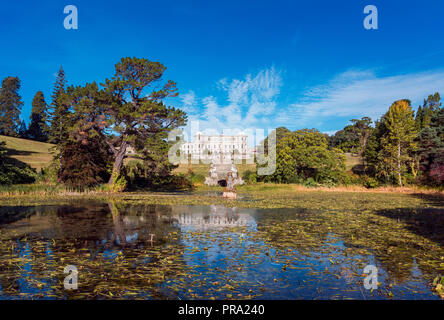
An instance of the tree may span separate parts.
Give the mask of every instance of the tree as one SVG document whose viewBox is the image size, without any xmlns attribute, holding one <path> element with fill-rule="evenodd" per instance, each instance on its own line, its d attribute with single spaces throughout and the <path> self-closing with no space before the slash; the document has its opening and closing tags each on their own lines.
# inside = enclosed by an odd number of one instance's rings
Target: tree
<svg viewBox="0 0 444 320">
<path fill-rule="evenodd" d="M 104 136 L 106 142 L 114 155 L 114 161 L 112 173 L 109 183 L 112 184 L 114 180 L 118 178 L 129 145 L 150 148 L 145 142 L 158 137 L 166 139 L 169 131 L 186 124 L 186 116 L 183 111 L 163 105 L 162 100 L 168 97 L 174 97 L 178 96 L 176 84 L 169 79 L 158 91 L 151 87 L 160 82 L 166 69 L 161 63 L 137 58 L 122 58 L 120 63 L 116 64 L 114 77 L 105 81 L 104 87 L 109 99 L 105 106 L 106 126 L 104 131 L 99 130 Z M 146 92 L 149 88 L 152 88 L 150 93 Z"/>
<path fill-rule="evenodd" d="M 348 125 L 343 129 L 338 131 L 332 136 L 328 138 L 329 146 L 341 149 L 345 152 L 355 153 L 358 148 L 358 139 L 356 135 L 352 125 Z"/>
<path fill-rule="evenodd" d="M 70 117 L 68 122 L 65 122 L 67 132 L 66 133 L 64 139 L 59 141 L 57 145 L 60 155 L 60 167 L 58 175 L 60 181 L 72 188 L 79 189 L 89 188 L 101 183 L 108 181 L 110 175 L 108 171 L 112 162 L 112 155 L 109 151 L 108 146 L 99 131 L 103 134 L 105 119 L 103 106 L 105 102 L 105 93 L 99 89 L 96 83 L 87 84 L 83 87 L 76 87 L 72 86 L 66 89 L 66 103 L 73 112 Z"/>
<path fill-rule="evenodd" d="M 429 95 L 427 99 L 424 100 L 423 107 L 419 106 L 417 111 L 415 120 L 416 126 L 417 131 L 419 132 L 423 129 L 430 126 L 431 121 L 436 116 L 440 109 L 442 105 L 440 96 L 437 91 L 434 95 Z"/>
<path fill-rule="evenodd" d="M 47 109 L 47 105 L 45 101 L 44 95 L 42 91 L 38 91 L 35 95 L 32 102 L 32 108 L 29 127 L 27 132 L 27 136 L 31 139 L 38 141 L 45 142 L 48 140 L 47 134 L 49 130 L 49 128 L 45 120 L 46 116 Z"/>
<path fill-rule="evenodd" d="M 420 169 L 422 173 L 422 179 L 424 183 L 439 185 L 444 183 L 444 108 L 441 108 L 430 122 L 430 126 L 424 128 L 420 133 L 418 139 L 418 154 L 420 161 Z"/>
<path fill-rule="evenodd" d="M 336 183 L 340 182 L 345 172 L 345 157 L 340 149 L 329 149 L 326 136 L 314 129 L 303 129 L 284 135 L 276 145 L 276 168 L 275 173 L 269 176 L 262 176 L 257 178 L 264 181 L 283 183 L 297 183 L 305 180 L 311 178 L 320 183 L 326 183 L 331 182 Z"/>
<path fill-rule="evenodd" d="M 110 175 L 107 171 L 111 158 L 107 147 L 102 140 L 95 138 L 90 138 L 79 141 L 70 140 L 65 143 L 63 148 L 61 151 L 61 169 L 59 173 L 61 181 L 70 187 L 79 190 L 83 190 L 97 185 L 106 182 Z"/>
<path fill-rule="evenodd" d="M 17 136 L 17 131 L 20 125 L 20 118 L 19 118 L 23 104 L 23 103 L 19 94 L 20 86 L 21 86 L 20 81 L 18 77 L 8 77 L 3 80 L 2 85 L 0 89 L 0 134 L 11 136 Z"/>
<path fill-rule="evenodd" d="M 66 92 L 65 88 L 66 84 L 66 78 L 65 73 L 62 66 L 60 68 L 56 80 L 51 98 L 52 98 L 52 102 L 50 108 L 49 117 L 50 125 L 48 134 L 49 138 L 49 141 L 56 144 L 64 140 L 67 136 L 67 132 L 68 122 L 70 114 L 69 108 L 66 99 Z M 43 119 L 45 122 L 49 119 Z"/>
<path fill-rule="evenodd" d="M 169 142 L 158 137 L 153 137 L 153 139 L 145 142 L 144 146 L 136 146 L 136 149 L 142 150 L 139 154 L 143 160 L 142 162 L 138 161 L 130 161 L 129 164 L 124 167 L 123 173 L 130 188 L 139 188 L 141 187 L 159 190 L 160 189 L 181 189 L 189 187 L 187 184 L 186 180 L 172 174 L 172 170 L 178 167 L 171 163 L 168 158 L 168 151 L 175 142 Z"/>
<path fill-rule="evenodd" d="M 366 173 L 379 179 L 387 183 L 390 178 L 391 170 L 387 163 L 382 151 L 383 147 L 382 142 L 382 137 L 387 134 L 387 129 L 383 121 L 375 121 L 375 127 L 370 135 L 365 149 L 363 154 L 365 161 L 365 169 Z"/>
<path fill-rule="evenodd" d="M 111 79 L 107 79 L 101 90 L 96 83 L 88 84 L 82 87 L 69 87 L 65 95 L 65 101 L 71 113 L 68 130 L 70 138 L 63 141 L 86 142 L 97 139 L 105 143 L 112 156 L 112 174 L 108 181 L 111 185 L 119 178 L 128 146 L 132 146 L 142 157 L 145 167 L 152 172 L 152 163 L 156 162 L 156 171 L 162 175 L 166 172 L 171 171 L 171 166 L 166 165 L 166 159 L 168 148 L 167 139 L 170 131 L 184 125 L 187 117 L 183 111 L 163 105 L 163 98 L 177 96 L 175 82 L 169 81 L 159 89 L 148 92 L 149 88 L 159 83 L 166 68 L 162 64 L 145 59 L 129 58 L 124 58 L 116 66 L 115 76 Z M 63 157 L 64 147 L 69 146 L 62 141 L 58 146 Z"/>
<path fill-rule="evenodd" d="M 20 125 L 18 131 L 18 137 L 25 139 L 27 139 L 28 138 L 27 133 L 27 127 L 25 121 L 21 120 L 20 123 Z"/>
<path fill-rule="evenodd" d="M 290 130 L 284 127 L 279 127 L 274 130 L 276 133 L 276 144 L 285 136 L 291 132 Z M 268 135 L 257 147 L 258 154 L 259 153 L 263 153 L 261 154 L 267 155 L 268 153 L 269 144 L 268 141 Z"/>
<path fill-rule="evenodd" d="M 355 134 L 358 140 L 358 148 L 357 148 L 359 155 L 363 155 L 365 149 L 368 141 L 368 139 L 373 129 L 371 126 L 372 122 L 371 118 L 367 117 L 364 117 L 360 119 L 352 119 L 351 121 L 353 124 Z"/>
<path fill-rule="evenodd" d="M 397 182 L 399 186 L 402 186 L 402 176 L 406 169 L 408 163 L 412 160 L 411 155 L 416 146 L 414 140 L 417 134 L 415 126 L 414 113 L 410 105 L 410 101 L 406 100 L 398 100 L 391 105 L 387 113 L 383 116 L 382 121 L 387 130 L 385 135 L 381 137 L 383 158 L 387 161 L 391 169 L 393 175 L 397 175 Z"/>
<path fill-rule="evenodd" d="M 371 118 L 367 117 L 363 117 L 362 119 L 354 119 L 350 120 L 353 124 L 347 126 L 342 130 L 338 131 L 335 135 L 329 138 L 329 143 L 330 147 L 335 147 L 339 148 L 345 152 L 357 153 L 362 156 L 366 147 L 368 139 L 373 129 L 371 126 L 372 122 Z"/>
</svg>

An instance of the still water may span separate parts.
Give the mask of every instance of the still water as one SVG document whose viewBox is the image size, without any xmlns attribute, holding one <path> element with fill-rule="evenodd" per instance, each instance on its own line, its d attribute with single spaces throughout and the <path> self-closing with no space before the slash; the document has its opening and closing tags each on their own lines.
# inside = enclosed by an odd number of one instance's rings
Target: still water
<svg viewBox="0 0 444 320">
<path fill-rule="evenodd" d="M 430 286 L 431 279 L 442 271 L 440 263 L 433 263 L 431 251 L 438 255 L 442 253 L 429 247 L 442 248 L 439 244 L 426 242 L 420 235 L 407 232 L 399 221 L 379 215 L 364 218 L 348 213 L 323 212 L 303 209 L 244 209 L 219 206 L 187 206 L 135 205 L 120 203 L 75 202 L 67 206 L 0 207 L 0 299 L 253 299 L 439 299 Z M 78 269 L 78 290 L 64 290 L 64 268 L 70 265 Z M 362 270 L 368 265 L 376 265 L 378 289 L 368 290 L 364 287 L 365 275 Z M 393 237 L 394 232 L 405 234 L 405 238 Z M 371 222 L 377 230 L 367 228 Z"/>
</svg>

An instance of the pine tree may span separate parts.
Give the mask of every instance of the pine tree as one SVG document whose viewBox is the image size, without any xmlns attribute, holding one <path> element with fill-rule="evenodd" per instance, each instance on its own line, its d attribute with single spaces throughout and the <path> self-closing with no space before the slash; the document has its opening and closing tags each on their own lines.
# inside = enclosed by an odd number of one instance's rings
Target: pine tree
<svg viewBox="0 0 444 320">
<path fill-rule="evenodd" d="M 392 174 L 397 177 L 398 186 L 402 186 L 402 176 L 408 163 L 412 160 L 411 155 L 416 147 L 414 140 L 417 135 L 417 131 L 415 125 L 414 113 L 410 105 L 410 101 L 406 100 L 398 100 L 392 104 L 388 111 L 383 117 L 382 121 L 387 130 L 386 134 L 381 138 L 382 146 L 382 158 L 388 162 L 392 170 Z"/>
<path fill-rule="evenodd" d="M 27 128 L 26 123 L 22 120 L 20 123 L 19 129 L 18 132 L 18 136 L 21 138 L 26 139 L 28 138 L 27 133 Z"/>
<path fill-rule="evenodd" d="M 415 125 L 418 132 L 420 132 L 422 129 L 422 123 L 423 115 L 423 111 L 421 106 L 419 106 L 416 113 L 415 121 Z"/>
<path fill-rule="evenodd" d="M 436 116 L 440 109 L 442 105 L 440 101 L 441 99 L 438 92 L 428 96 L 428 98 L 424 100 L 423 107 L 419 106 L 416 115 L 415 121 L 418 132 L 425 128 L 430 126 L 432 119 Z"/>
<path fill-rule="evenodd" d="M 47 105 L 45 101 L 43 91 L 38 91 L 35 95 L 33 99 L 32 104 L 31 120 L 27 134 L 29 138 L 38 141 L 45 142 L 48 140 L 47 133 L 50 130 L 45 120 L 46 116 L 47 109 Z"/>
<path fill-rule="evenodd" d="M 105 81 L 104 88 L 109 100 L 104 103 L 105 114 L 109 118 L 105 122 L 106 127 L 104 131 L 108 133 L 112 131 L 116 133 L 118 137 L 108 136 L 105 140 L 114 155 L 114 161 L 112 173 L 109 184 L 113 184 L 114 180 L 118 179 L 126 154 L 127 149 L 131 144 L 139 151 L 138 146 L 149 149 L 149 145 L 143 146 L 145 142 L 154 137 L 158 138 L 167 139 L 170 131 L 186 124 L 187 118 L 184 112 L 173 107 L 166 106 L 162 101 L 167 98 L 178 96 L 176 83 L 170 80 L 161 85 L 162 77 L 166 69 L 161 63 L 137 58 L 122 58 L 120 63 L 115 66 L 115 76 Z"/>
<path fill-rule="evenodd" d="M 431 121 L 430 126 L 423 129 L 419 135 L 419 148 L 418 153 L 420 160 L 420 168 L 423 175 L 422 178 L 423 182 L 431 184 L 440 184 L 444 183 L 444 108 L 441 108 L 434 118 Z"/>
<path fill-rule="evenodd" d="M 66 81 L 65 73 L 62 66 L 58 73 L 53 92 L 52 96 L 51 111 L 51 115 L 49 133 L 49 141 L 56 144 L 66 138 L 67 131 L 67 127 L 66 123 L 69 116 L 69 110 L 68 105 L 66 102 L 66 89 L 65 91 Z"/>
<path fill-rule="evenodd" d="M 20 124 L 20 118 L 19 118 L 23 104 L 23 103 L 19 94 L 20 86 L 21 86 L 20 81 L 18 77 L 8 77 L 3 80 L 2 85 L 0 89 L 0 134 L 11 136 L 17 136 L 17 132 L 19 128 Z"/>
</svg>

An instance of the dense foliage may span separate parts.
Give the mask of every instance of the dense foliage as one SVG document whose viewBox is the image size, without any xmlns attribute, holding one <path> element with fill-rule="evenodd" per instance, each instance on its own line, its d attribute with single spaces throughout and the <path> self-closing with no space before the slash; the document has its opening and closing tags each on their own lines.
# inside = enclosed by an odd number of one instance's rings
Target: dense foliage
<svg viewBox="0 0 444 320">
<path fill-rule="evenodd" d="M 371 118 L 352 119 L 350 124 L 332 136 L 326 137 L 315 130 L 304 129 L 293 132 L 283 127 L 276 129 L 276 172 L 270 176 L 258 176 L 256 180 L 283 183 L 301 183 L 308 186 L 316 186 L 320 184 L 357 183 L 369 188 L 373 188 L 382 184 L 390 184 L 402 186 L 406 184 L 425 184 L 435 186 L 444 186 L 444 113 L 438 92 L 426 98 L 415 114 L 408 99 L 402 99 L 394 102 L 383 116 L 373 124 Z M 353 166 L 351 172 L 345 173 L 344 153 L 349 153 L 350 158 L 354 156 L 362 162 Z M 268 154 L 269 145 L 269 136 L 257 147 L 258 152 Z M 252 184 L 251 173 L 244 177 Z M 258 168 L 264 166 L 259 163 Z"/>
<path fill-rule="evenodd" d="M 362 155 L 367 145 L 368 139 L 373 129 L 371 126 L 372 120 L 368 117 L 364 117 L 361 119 L 351 119 L 352 124 L 347 126 L 342 130 L 338 131 L 335 135 L 329 138 L 329 146 L 339 148 L 345 152 L 356 153 Z"/>
<path fill-rule="evenodd" d="M 421 178 L 422 182 L 433 185 L 444 185 L 444 108 L 441 108 L 431 120 L 430 122 L 430 126 L 425 127 L 418 136 L 419 144 L 418 153 L 420 169 L 422 176 Z"/>
<path fill-rule="evenodd" d="M 29 127 L 26 132 L 26 137 L 37 141 L 46 142 L 48 139 L 47 135 L 49 130 L 49 126 L 47 125 L 45 116 L 47 111 L 47 105 L 42 91 L 38 91 L 35 95 L 32 102 L 32 108 Z"/>
<path fill-rule="evenodd" d="M 21 84 L 18 77 L 7 77 L 2 81 L 2 85 L 0 89 L 0 134 L 10 136 L 17 136 L 20 125 L 20 114 L 23 103 L 20 96 L 18 92 L 20 89 Z"/>
<path fill-rule="evenodd" d="M 398 100 L 390 107 L 388 112 L 377 122 L 369 140 L 368 145 L 364 153 L 367 164 L 366 169 L 368 173 L 384 183 L 392 183 L 400 185 L 407 183 L 420 183 L 438 186 L 443 184 L 444 169 L 442 165 L 444 133 L 440 95 L 437 93 L 428 97 L 423 106 L 419 107 L 415 115 L 408 100 Z"/>
<path fill-rule="evenodd" d="M 32 183 L 35 181 L 36 173 L 27 165 L 19 161 L 12 158 L 7 155 L 7 150 L 4 142 L 0 142 L 0 185 L 7 184 L 17 184 Z"/>
<path fill-rule="evenodd" d="M 274 174 L 267 176 L 258 176 L 258 180 L 267 182 L 290 183 L 300 183 L 310 179 L 316 183 L 329 184 L 341 183 L 345 175 L 345 157 L 342 151 L 336 148 L 329 148 L 326 136 L 314 129 L 304 129 L 286 133 L 276 144 L 276 170 Z"/>
</svg>

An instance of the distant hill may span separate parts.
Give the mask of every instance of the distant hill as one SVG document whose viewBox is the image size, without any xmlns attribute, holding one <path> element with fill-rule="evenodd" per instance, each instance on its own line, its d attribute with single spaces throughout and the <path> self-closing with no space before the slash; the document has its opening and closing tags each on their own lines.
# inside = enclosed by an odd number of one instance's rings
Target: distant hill
<svg viewBox="0 0 444 320">
<path fill-rule="evenodd" d="M 38 173 L 42 167 L 48 166 L 53 158 L 53 155 L 50 149 L 55 146 L 52 144 L 39 142 L 31 140 L 9 137 L 0 135 L 0 141 L 5 141 L 9 156 L 25 163 L 36 169 Z"/>
</svg>

